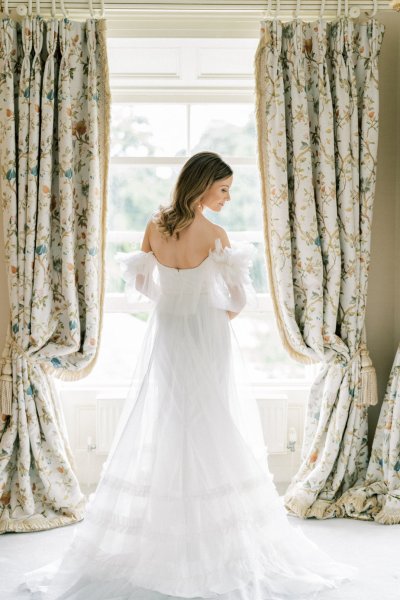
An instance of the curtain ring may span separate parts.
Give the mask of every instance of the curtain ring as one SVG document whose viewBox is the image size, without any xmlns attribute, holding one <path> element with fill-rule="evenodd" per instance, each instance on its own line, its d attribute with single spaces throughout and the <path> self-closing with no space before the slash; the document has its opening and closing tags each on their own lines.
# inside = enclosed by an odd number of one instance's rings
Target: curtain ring
<svg viewBox="0 0 400 600">
<path fill-rule="evenodd" d="M 348 16 L 348 0 L 344 0 L 345 10 L 344 9 L 345 15 L 347 18 Z"/>
<path fill-rule="evenodd" d="M 61 10 L 65 18 L 68 18 L 68 12 L 65 8 L 64 4 L 64 0 L 60 0 Z"/>
<path fill-rule="evenodd" d="M 93 9 L 93 1 L 91 0 L 89 0 L 89 10 L 92 18 L 96 18 L 95 17 Z"/>
<path fill-rule="evenodd" d="M 296 5 L 295 14 L 295 18 L 297 21 L 299 17 L 299 13 L 301 6 L 301 0 L 297 0 Z"/>
<path fill-rule="evenodd" d="M 378 8 L 378 4 L 377 0 L 373 0 L 373 11 L 371 15 L 369 16 L 374 17 L 376 15 Z"/>
<path fill-rule="evenodd" d="M 322 25 L 323 14 L 325 9 L 325 0 L 322 0 L 320 10 L 320 24 Z"/>
<path fill-rule="evenodd" d="M 270 18 L 271 16 L 271 0 L 268 0 L 267 8 L 264 12 L 263 10 L 262 18 L 265 19 Z M 102 4 L 103 2 L 103 0 L 102 0 Z"/>
<path fill-rule="evenodd" d="M 105 16 L 104 1 L 105 0 L 101 0 L 101 17 L 104 18 Z"/>
<path fill-rule="evenodd" d="M 32 0 L 28 0 L 28 11 L 27 13 L 28 17 L 32 17 Z"/>
<path fill-rule="evenodd" d="M 275 13 L 274 20 L 275 22 L 278 18 L 278 16 L 280 8 L 280 0 L 277 0 L 276 4 L 276 8 Z"/>
<path fill-rule="evenodd" d="M 9 16 L 8 1 L 9 0 L 4 0 L 4 7 L 3 5 L 4 10 L 3 11 L 4 15 L 8 17 Z"/>
<path fill-rule="evenodd" d="M 36 15 L 39 16 L 40 16 L 41 11 L 40 0 L 36 0 Z"/>
<path fill-rule="evenodd" d="M 52 0 L 51 3 L 51 14 L 52 18 L 55 18 L 56 16 L 56 5 L 55 0 Z"/>
<path fill-rule="evenodd" d="M 337 11 L 337 16 L 339 17 L 341 14 L 341 0 L 338 0 Z"/>
</svg>

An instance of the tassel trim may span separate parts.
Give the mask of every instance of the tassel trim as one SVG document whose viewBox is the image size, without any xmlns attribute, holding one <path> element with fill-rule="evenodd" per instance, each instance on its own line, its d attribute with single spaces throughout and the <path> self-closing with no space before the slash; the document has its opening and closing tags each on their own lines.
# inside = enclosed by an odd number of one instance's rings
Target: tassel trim
<svg viewBox="0 0 400 600">
<path fill-rule="evenodd" d="M 7 415 L 11 415 L 12 409 L 12 375 L 11 360 L 3 358 L 1 361 L 3 365 L 0 376 L 0 410 L 2 414 Z"/>
<path fill-rule="evenodd" d="M 361 349 L 361 403 L 366 406 L 377 405 L 378 401 L 378 395 L 376 371 L 372 364 L 368 349 L 365 344 L 362 344 Z"/>
</svg>

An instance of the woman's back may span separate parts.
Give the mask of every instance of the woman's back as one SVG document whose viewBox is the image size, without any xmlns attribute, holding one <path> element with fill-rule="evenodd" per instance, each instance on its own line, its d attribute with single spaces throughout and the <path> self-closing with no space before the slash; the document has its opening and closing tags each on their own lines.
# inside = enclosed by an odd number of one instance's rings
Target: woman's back
<svg viewBox="0 0 400 600">
<path fill-rule="evenodd" d="M 214 249 L 216 239 L 220 237 L 223 247 L 230 246 L 228 236 L 223 228 L 211 222 L 201 214 L 197 214 L 193 221 L 186 227 L 179 232 L 179 240 L 173 236 L 166 238 L 162 236 L 155 223 L 154 220 L 150 220 L 147 226 L 141 248 L 145 252 L 152 250 L 158 261 L 165 266 L 182 269 L 195 267 L 202 263 L 207 257 L 210 249 Z"/>
</svg>

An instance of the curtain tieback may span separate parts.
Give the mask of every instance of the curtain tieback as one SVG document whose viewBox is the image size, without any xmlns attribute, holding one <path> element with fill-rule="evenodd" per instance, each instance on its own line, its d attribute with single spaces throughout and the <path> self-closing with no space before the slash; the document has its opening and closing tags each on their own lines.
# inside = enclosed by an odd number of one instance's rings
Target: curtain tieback
<svg viewBox="0 0 400 600">
<path fill-rule="evenodd" d="M 7 415 L 11 415 L 12 387 L 12 373 L 11 360 L 4 357 L 0 359 L 1 366 L 0 381 L 0 409 L 2 414 Z"/>
<path fill-rule="evenodd" d="M 378 404 L 378 395 L 377 386 L 376 371 L 372 363 L 366 344 L 362 342 L 357 350 L 346 365 L 349 366 L 360 354 L 361 366 L 361 396 L 360 400 L 361 404 L 368 406 Z"/>
<path fill-rule="evenodd" d="M 361 399 L 361 403 L 368 406 L 373 405 L 377 405 L 378 401 L 378 396 L 376 372 L 365 343 L 361 343 L 361 388 L 362 394 Z"/>
<path fill-rule="evenodd" d="M 360 357 L 361 367 L 361 377 L 360 404 L 367 406 L 375 406 L 378 402 L 378 387 L 376 379 L 376 372 L 371 359 L 365 342 L 361 342 L 356 353 L 355 352 L 348 362 L 344 362 L 344 356 L 336 355 L 335 361 L 341 364 L 347 368 L 350 366 L 353 361 Z"/>
<path fill-rule="evenodd" d="M 12 362 L 10 357 L 3 357 L 0 360 L 1 369 L 0 370 L 0 410 L 2 415 L 11 415 L 12 413 L 11 406 L 12 408 Z M 21 348 L 18 343 L 11 339 L 6 342 L 10 349 L 14 349 L 19 355 L 23 357 L 29 362 L 34 362 L 34 359 Z"/>
</svg>

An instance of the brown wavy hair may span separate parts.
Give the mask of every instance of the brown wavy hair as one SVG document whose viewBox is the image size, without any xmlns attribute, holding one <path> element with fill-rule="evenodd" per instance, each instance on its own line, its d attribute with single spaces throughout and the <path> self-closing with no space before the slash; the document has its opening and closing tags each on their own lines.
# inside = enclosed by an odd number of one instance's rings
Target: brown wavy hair
<svg viewBox="0 0 400 600">
<path fill-rule="evenodd" d="M 195 217 L 195 206 L 209 189 L 215 181 L 230 177 L 233 173 L 232 169 L 223 161 L 219 155 L 213 152 L 204 151 L 195 154 L 186 161 L 180 172 L 171 195 L 171 203 L 167 206 L 160 205 L 158 211 L 153 215 L 153 220 L 161 234 L 166 237 L 171 237 L 175 234 L 179 240 L 179 232 L 189 225 Z"/>
</svg>

